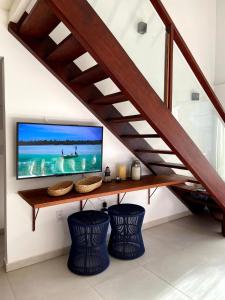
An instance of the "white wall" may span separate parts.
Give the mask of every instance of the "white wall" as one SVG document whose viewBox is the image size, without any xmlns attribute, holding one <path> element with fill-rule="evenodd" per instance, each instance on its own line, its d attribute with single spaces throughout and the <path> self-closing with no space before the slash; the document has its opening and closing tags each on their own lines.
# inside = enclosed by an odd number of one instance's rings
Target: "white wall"
<svg viewBox="0 0 225 300">
<path fill-rule="evenodd" d="M 36 256 L 63 248 L 69 245 L 69 236 L 66 221 L 66 216 L 79 208 L 77 204 L 71 204 L 55 207 L 41 209 L 37 221 L 37 230 L 33 233 L 31 230 L 31 208 L 17 194 L 18 190 L 47 186 L 56 182 L 56 178 L 17 181 L 15 177 L 15 125 L 16 121 L 71 122 L 82 124 L 99 124 L 98 120 L 55 79 L 27 50 L 8 33 L 6 25 L 5 15 L 1 11 L 0 24 L 0 31 L 1 39 L 5 41 L 0 45 L 0 56 L 5 57 L 6 107 L 6 145 L 7 159 L 6 163 L 7 167 L 7 197 L 6 201 L 7 211 L 7 264 L 11 264 L 30 257 Z M 136 202 L 146 207 L 146 213 L 145 222 L 162 218 L 186 211 L 186 208 L 166 189 L 162 189 L 157 192 L 152 200 L 151 208 L 147 207 L 147 191 L 129 194 L 125 200 Z M 126 148 L 110 133 L 105 128 L 104 139 L 104 165 L 109 164 L 113 170 L 115 167 L 115 162 L 131 162 L 132 156 Z M 56 211 L 63 209 L 65 216 L 64 221 L 57 221 L 56 216 Z M 89 208 L 93 205 L 98 208 L 103 199 L 96 201 L 89 202 Z M 109 203 L 115 202 L 115 197 L 111 197 L 112 201 Z"/>
<path fill-rule="evenodd" d="M 162 1 L 176 25 L 195 58 L 202 69 L 205 75 L 211 84 L 215 83 L 214 82 L 215 72 L 215 48 L 216 26 L 216 1 L 208 0 L 162 0 Z"/>
<path fill-rule="evenodd" d="M 223 0 L 217 0 L 217 26 L 216 47 L 216 54 L 215 75 L 215 90 L 217 95 L 224 107 L 225 109 L 225 61 L 224 57 L 225 51 L 225 29 L 224 31 L 225 25 L 225 1 Z"/>
<path fill-rule="evenodd" d="M 225 30 L 224 32 L 225 24 L 225 0 L 217 0 L 217 21 L 216 26 L 217 30 L 216 41 L 216 53 L 215 76 L 215 91 L 225 110 L 225 62 L 224 58 L 225 48 Z M 219 123 L 217 121 L 217 139 L 216 143 L 217 147 L 217 161 L 218 169 L 224 180 L 225 176 L 225 162 L 224 151 L 225 151 L 224 147 L 225 143 L 224 136 L 225 136 L 224 132 L 224 126 L 223 122 Z"/>
<path fill-rule="evenodd" d="M 215 84 L 217 85 L 221 85 L 225 84 L 225 61 L 224 57 L 225 49 L 225 32 L 224 28 L 225 24 L 225 1 L 223 0 L 217 0 L 217 26 L 216 47 L 216 66 L 215 71 L 216 69 L 215 80 Z"/>
</svg>

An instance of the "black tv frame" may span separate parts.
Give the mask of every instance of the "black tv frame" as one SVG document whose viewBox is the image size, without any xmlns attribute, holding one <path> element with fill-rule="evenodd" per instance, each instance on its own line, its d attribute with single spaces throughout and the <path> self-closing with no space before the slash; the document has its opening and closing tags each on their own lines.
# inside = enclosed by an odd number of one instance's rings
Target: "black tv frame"
<svg viewBox="0 0 225 300">
<path fill-rule="evenodd" d="M 86 125 L 68 124 L 55 123 L 29 122 L 16 122 L 16 179 L 18 180 L 35 179 L 40 178 L 59 177 L 77 175 L 88 174 L 93 173 L 93 174 L 102 172 L 103 162 L 103 126 Z M 43 125 L 64 126 L 81 127 L 100 128 L 102 129 L 102 135 L 101 154 L 101 170 L 99 171 L 93 171 L 74 173 L 58 174 L 42 176 L 38 176 L 32 177 L 34 176 L 21 178 L 18 175 L 18 158 L 19 154 L 18 147 L 19 149 L 18 136 L 19 126 L 20 124 L 24 124 Z"/>
</svg>

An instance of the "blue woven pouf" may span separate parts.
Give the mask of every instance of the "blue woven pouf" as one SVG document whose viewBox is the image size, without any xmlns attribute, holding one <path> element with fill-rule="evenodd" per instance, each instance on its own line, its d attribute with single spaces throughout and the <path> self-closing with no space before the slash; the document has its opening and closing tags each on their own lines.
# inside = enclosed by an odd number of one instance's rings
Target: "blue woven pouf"
<svg viewBox="0 0 225 300">
<path fill-rule="evenodd" d="M 83 275 L 92 275 L 97 274 L 103 271 L 108 267 L 109 263 L 109 258 L 107 248 L 106 240 L 107 232 L 109 224 L 109 216 L 102 212 L 91 210 L 87 211 L 83 211 L 79 212 L 73 214 L 68 217 L 68 223 L 72 241 L 72 244 L 68 261 L 68 266 L 69 270 L 76 274 Z"/>
<path fill-rule="evenodd" d="M 141 229 L 145 212 L 144 208 L 138 205 L 130 204 L 120 204 L 109 207 L 108 212 L 110 216 L 110 223 L 112 229 L 108 247 L 109 253 L 114 257 L 121 259 L 128 260 L 137 258 L 144 254 L 145 250 L 141 232 Z"/>
</svg>

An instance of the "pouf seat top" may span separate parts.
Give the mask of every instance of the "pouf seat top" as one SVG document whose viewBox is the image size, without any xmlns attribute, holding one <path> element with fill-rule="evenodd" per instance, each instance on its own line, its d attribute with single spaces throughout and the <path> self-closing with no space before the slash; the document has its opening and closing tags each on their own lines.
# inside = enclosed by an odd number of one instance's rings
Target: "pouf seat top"
<svg viewBox="0 0 225 300">
<path fill-rule="evenodd" d="M 130 216 L 140 214 L 145 212 L 145 209 L 141 206 L 134 204 L 121 204 L 119 205 L 114 205 L 109 207 L 108 209 L 109 213 L 113 215 L 124 216 Z"/>
<path fill-rule="evenodd" d="M 68 221 L 76 223 L 78 225 L 82 225 L 86 226 L 102 224 L 109 221 L 109 216 L 106 214 L 102 212 L 93 210 L 88 210 L 86 211 L 76 212 L 68 217 Z"/>
</svg>

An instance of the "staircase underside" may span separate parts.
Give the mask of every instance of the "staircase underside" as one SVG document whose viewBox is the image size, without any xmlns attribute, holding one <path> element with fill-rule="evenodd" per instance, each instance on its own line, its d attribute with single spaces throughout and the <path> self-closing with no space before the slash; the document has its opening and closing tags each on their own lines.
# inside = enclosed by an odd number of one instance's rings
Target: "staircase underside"
<svg viewBox="0 0 225 300">
<path fill-rule="evenodd" d="M 69 90 L 136 156 L 140 159 L 153 174 L 175 174 L 174 169 L 189 170 L 206 189 L 221 208 L 225 210 L 225 187 L 224 183 L 169 111 L 105 25 L 86 1 L 82 0 L 69 0 L 65 1 L 55 0 L 39 0 L 29 14 L 25 13 L 17 24 L 10 22 L 9 31 Z M 88 51 L 98 64 L 90 69 L 82 72 L 73 61 Z M 95 83 L 110 77 L 121 91 L 110 95 L 105 95 L 96 87 Z M 60 23 L 64 23 L 72 33 L 57 45 L 49 35 Z M 138 115 L 124 116 L 112 105 L 129 100 L 138 111 Z M 146 120 L 156 133 L 152 134 L 139 134 L 130 123 Z M 145 139 L 161 139 L 169 146 L 170 150 L 160 149 L 154 149 Z M 165 154 L 178 157 L 182 164 L 164 162 L 161 155 Z M 181 197 L 176 189 L 170 188 L 177 196 Z M 191 181 L 196 181 L 192 178 L 187 179 Z"/>
</svg>

